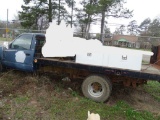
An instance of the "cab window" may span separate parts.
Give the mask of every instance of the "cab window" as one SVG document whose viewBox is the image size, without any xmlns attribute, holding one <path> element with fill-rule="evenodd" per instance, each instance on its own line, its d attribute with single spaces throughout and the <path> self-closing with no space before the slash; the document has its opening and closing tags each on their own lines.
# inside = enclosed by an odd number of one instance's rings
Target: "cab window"
<svg viewBox="0 0 160 120">
<path fill-rule="evenodd" d="M 26 34 L 27 35 L 23 35 L 19 37 L 15 40 L 13 41 L 10 48 L 13 49 L 27 50 L 29 50 L 31 46 L 32 39 L 32 35 Z"/>
</svg>

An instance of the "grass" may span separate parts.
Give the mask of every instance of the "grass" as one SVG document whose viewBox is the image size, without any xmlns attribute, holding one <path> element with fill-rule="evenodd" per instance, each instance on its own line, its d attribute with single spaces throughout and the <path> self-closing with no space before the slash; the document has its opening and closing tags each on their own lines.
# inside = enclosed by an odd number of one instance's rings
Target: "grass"
<svg viewBox="0 0 160 120">
<path fill-rule="evenodd" d="M 147 83 L 148 84 L 144 86 L 144 89 L 150 94 L 157 100 L 160 102 L 160 83 L 156 81 L 150 81 Z"/>
<path fill-rule="evenodd" d="M 0 41 L 12 41 L 12 38 L 6 38 L 0 37 Z"/>
<path fill-rule="evenodd" d="M 0 100 L 1 104 L 0 109 L 0 119 L 8 119 L 17 120 L 21 119 L 32 120 L 38 119 L 47 120 L 87 120 L 87 114 L 88 110 L 92 112 L 97 113 L 101 116 L 101 120 L 156 120 L 160 119 L 160 116 L 156 115 L 145 110 L 138 110 L 132 107 L 125 101 L 119 100 L 114 105 L 109 105 L 106 103 L 97 103 L 86 98 L 82 94 L 78 86 L 74 80 L 72 84 L 67 82 L 62 82 L 60 78 L 53 77 L 53 76 L 49 77 L 48 75 L 34 76 L 32 74 L 15 71 L 11 71 L 7 73 L 0 74 L 0 90 L 2 96 Z M 157 91 L 152 89 L 151 87 L 157 85 L 155 84 L 149 83 L 149 87 L 147 84 L 145 87 L 146 90 L 152 91 L 151 93 L 158 95 Z M 157 90 L 160 91 L 158 87 Z"/>
</svg>

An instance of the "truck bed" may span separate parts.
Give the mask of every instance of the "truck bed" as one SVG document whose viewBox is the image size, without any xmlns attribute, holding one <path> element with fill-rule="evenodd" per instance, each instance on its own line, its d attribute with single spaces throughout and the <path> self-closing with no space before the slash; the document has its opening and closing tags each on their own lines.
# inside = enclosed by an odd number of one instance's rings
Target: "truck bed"
<svg viewBox="0 0 160 120">
<path fill-rule="evenodd" d="M 141 69 L 142 67 L 141 72 L 155 74 L 160 75 L 160 66 L 156 65 L 148 64 L 142 64 Z"/>
<path fill-rule="evenodd" d="M 158 81 L 160 82 L 160 66 L 148 64 L 143 64 L 141 68 L 142 68 L 141 71 L 128 70 L 128 69 L 115 68 L 100 66 L 85 64 L 75 63 L 74 61 L 70 60 L 61 60 L 53 58 L 38 58 L 37 61 L 38 64 L 42 65 L 46 65 L 58 67 L 73 68 L 73 69 L 86 70 L 95 73 L 103 74 L 107 75 L 111 75 L 124 76 L 131 77 L 139 79 L 153 80 Z"/>
</svg>

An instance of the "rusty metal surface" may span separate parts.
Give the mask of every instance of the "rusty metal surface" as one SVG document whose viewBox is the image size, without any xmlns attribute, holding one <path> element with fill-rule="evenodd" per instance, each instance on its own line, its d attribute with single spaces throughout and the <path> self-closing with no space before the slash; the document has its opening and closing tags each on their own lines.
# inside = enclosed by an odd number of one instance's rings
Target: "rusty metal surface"
<svg viewBox="0 0 160 120">
<path fill-rule="evenodd" d="M 118 76 L 118 77 L 114 75 L 109 75 L 108 77 L 111 79 L 112 83 L 116 83 L 123 84 L 123 85 L 128 87 L 133 86 L 131 87 L 136 87 L 143 84 L 146 84 L 147 80 L 143 79 L 134 78 L 122 76 Z"/>
<path fill-rule="evenodd" d="M 141 71 L 136 71 L 124 69 L 113 68 L 109 67 L 95 66 L 96 65 L 80 64 L 76 63 L 73 61 L 60 61 L 55 59 L 47 58 L 41 58 L 39 59 L 38 60 L 38 64 L 43 65 L 47 65 L 57 67 L 63 67 L 69 69 L 82 70 L 87 71 L 93 73 L 106 75 L 106 76 L 110 75 L 114 75 L 118 77 L 121 76 L 133 78 L 149 80 L 153 80 L 160 81 L 160 72 L 157 71 L 160 71 L 151 66 L 147 66 L 145 65 L 146 68 Z M 142 67 L 143 69 L 143 66 Z"/>
<path fill-rule="evenodd" d="M 41 67 L 39 70 L 39 72 L 45 72 L 52 73 L 59 76 L 68 77 L 72 79 L 78 78 L 79 79 L 83 79 L 90 74 L 88 71 L 84 70 L 79 70 L 71 68 L 59 67 L 47 66 L 43 66 L 45 67 Z"/>
<path fill-rule="evenodd" d="M 160 66 L 160 46 L 158 46 L 158 50 L 157 57 L 157 63 L 156 64 Z"/>
</svg>

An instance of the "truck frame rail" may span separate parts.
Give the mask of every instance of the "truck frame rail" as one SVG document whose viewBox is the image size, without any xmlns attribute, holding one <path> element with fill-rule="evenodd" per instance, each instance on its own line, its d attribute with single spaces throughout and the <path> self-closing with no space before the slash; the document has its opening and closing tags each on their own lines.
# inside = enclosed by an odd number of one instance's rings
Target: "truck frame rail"
<svg viewBox="0 0 160 120">
<path fill-rule="evenodd" d="M 142 70 L 140 71 L 129 70 L 125 69 L 115 68 L 100 66 L 85 64 L 75 63 L 74 61 L 68 60 L 61 60 L 53 58 L 38 58 L 37 61 L 38 64 L 41 65 L 47 65 L 55 67 L 60 67 L 76 69 L 81 70 L 87 70 L 87 71 L 99 74 L 110 75 L 122 76 L 127 77 L 138 79 L 143 79 L 148 80 L 159 81 L 160 83 L 160 69 L 154 65 L 142 65 Z"/>
</svg>

